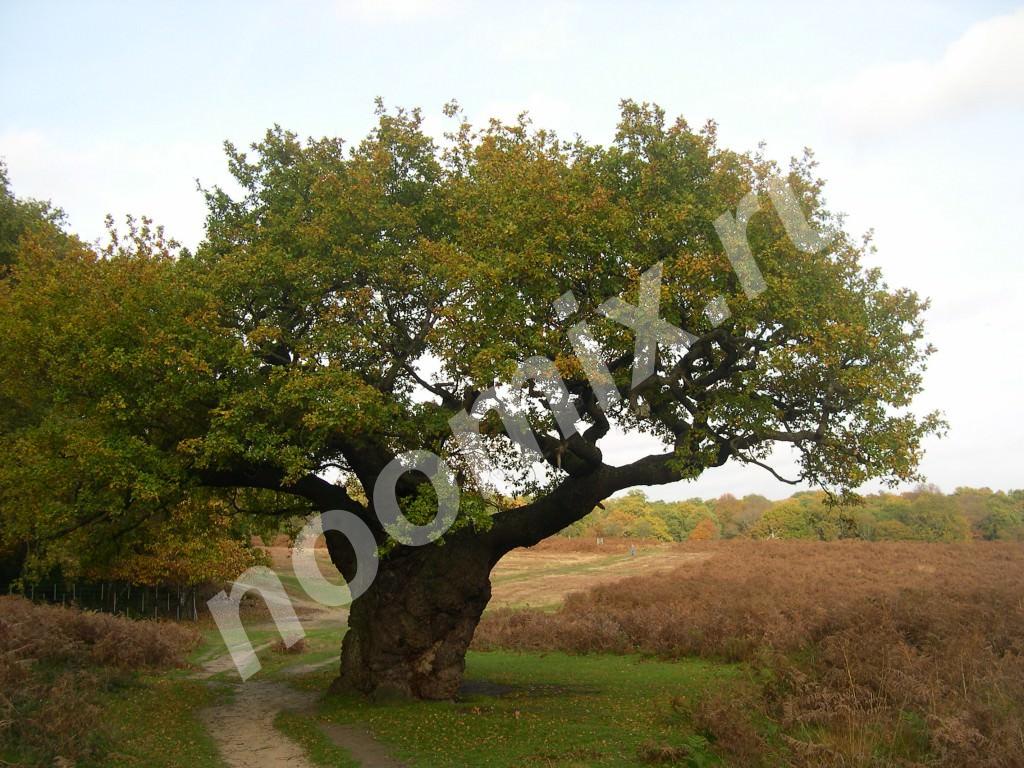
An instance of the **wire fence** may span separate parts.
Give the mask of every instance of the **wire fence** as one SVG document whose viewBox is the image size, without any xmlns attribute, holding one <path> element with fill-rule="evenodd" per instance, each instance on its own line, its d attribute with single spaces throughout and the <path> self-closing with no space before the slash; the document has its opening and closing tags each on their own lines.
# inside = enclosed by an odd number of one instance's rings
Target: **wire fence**
<svg viewBox="0 0 1024 768">
<path fill-rule="evenodd" d="M 69 606 L 135 618 L 156 618 L 198 621 L 201 598 L 197 587 L 167 586 L 146 586 L 114 581 L 95 582 L 63 581 L 41 581 L 24 585 L 20 594 L 34 601 Z"/>
</svg>

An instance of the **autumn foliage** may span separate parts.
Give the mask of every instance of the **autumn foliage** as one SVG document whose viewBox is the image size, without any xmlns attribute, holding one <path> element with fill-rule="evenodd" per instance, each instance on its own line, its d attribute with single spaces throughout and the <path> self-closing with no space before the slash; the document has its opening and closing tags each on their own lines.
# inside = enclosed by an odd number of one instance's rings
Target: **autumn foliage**
<svg viewBox="0 0 1024 768">
<path fill-rule="evenodd" d="M 849 538 L 866 540 L 959 541 L 970 539 L 1024 541 L 1024 490 L 998 491 L 963 487 L 944 495 L 936 486 L 922 485 L 908 492 L 867 494 L 851 504 L 837 504 L 823 492 L 800 491 L 785 499 L 775 501 L 753 494 L 739 498 L 727 493 L 714 500 L 694 498 L 677 501 L 657 501 L 636 490 L 612 499 L 564 531 L 564 535 L 577 538 L 616 537 L 678 541 L 696 539 L 746 537 L 766 539 L 804 539 L 829 540 Z"/>
<path fill-rule="evenodd" d="M 690 533 L 688 539 L 691 541 L 705 541 L 717 538 L 718 534 L 718 528 L 714 521 L 709 518 L 704 518 L 698 523 Z"/>
</svg>

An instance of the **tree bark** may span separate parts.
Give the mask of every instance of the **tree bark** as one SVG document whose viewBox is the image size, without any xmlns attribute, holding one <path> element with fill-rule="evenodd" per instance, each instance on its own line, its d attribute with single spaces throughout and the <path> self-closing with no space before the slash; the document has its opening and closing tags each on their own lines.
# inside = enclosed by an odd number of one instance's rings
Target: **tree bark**
<svg viewBox="0 0 1024 768">
<path fill-rule="evenodd" d="M 452 699 L 462 682 L 466 652 L 491 593 L 490 572 L 496 560 L 484 541 L 455 537 L 453 541 L 416 548 L 401 548 L 381 560 L 374 584 L 350 606 L 349 627 L 342 644 L 340 676 L 331 689 L 335 691 L 352 690 L 376 696 L 396 696 L 423 699 Z"/>
</svg>

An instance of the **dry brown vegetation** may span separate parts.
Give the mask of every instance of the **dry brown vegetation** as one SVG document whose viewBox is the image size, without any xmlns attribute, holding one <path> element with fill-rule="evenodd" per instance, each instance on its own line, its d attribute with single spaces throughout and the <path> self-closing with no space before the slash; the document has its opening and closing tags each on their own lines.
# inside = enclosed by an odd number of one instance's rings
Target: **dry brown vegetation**
<svg viewBox="0 0 1024 768">
<path fill-rule="evenodd" d="M 744 765 L 766 760 L 765 736 L 774 740 L 793 765 L 864 765 L 1024 766 L 1024 547 L 1016 544 L 982 543 L 954 544 L 774 541 L 697 543 L 689 548 L 713 554 L 666 573 L 641 576 L 571 595 L 556 613 L 501 610 L 486 614 L 474 640 L 476 647 L 581 652 L 646 652 L 669 658 L 690 655 L 748 663 L 754 682 L 741 693 L 710 695 L 698 702 L 676 702 L 721 751 Z"/>
<path fill-rule="evenodd" d="M 21 597 L 0 597 L 0 750 L 11 745 L 47 764 L 95 755 L 98 749 L 100 710 L 96 702 L 97 692 L 124 684 L 132 671 L 183 665 L 187 652 L 199 642 L 199 633 L 193 629 L 167 622 L 138 621 L 70 608 L 35 604 Z"/>
<path fill-rule="evenodd" d="M 306 649 L 306 642 L 305 638 L 300 638 L 290 646 L 286 645 L 283 639 L 276 640 L 271 647 L 274 653 L 288 655 L 296 655 L 305 653 Z"/>
</svg>

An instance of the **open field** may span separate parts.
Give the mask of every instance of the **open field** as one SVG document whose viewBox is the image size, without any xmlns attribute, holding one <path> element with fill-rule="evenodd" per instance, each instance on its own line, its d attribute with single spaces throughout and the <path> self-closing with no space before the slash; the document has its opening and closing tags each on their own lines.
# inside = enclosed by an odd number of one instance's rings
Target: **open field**
<svg viewBox="0 0 1024 768">
<path fill-rule="evenodd" d="M 595 545 L 591 541 L 566 540 L 545 541 L 533 548 L 513 550 L 500 561 L 492 573 L 492 599 L 487 610 L 502 608 L 527 608 L 550 609 L 559 606 L 568 594 L 601 585 L 611 584 L 630 577 L 664 572 L 687 563 L 695 563 L 709 556 L 706 552 L 696 551 L 673 544 L 624 540 L 607 540 L 603 545 Z M 313 603 L 302 589 L 292 569 L 290 550 L 283 545 L 264 548 L 270 556 L 272 565 L 301 616 L 318 615 L 330 612 Z M 314 553 L 325 579 L 340 585 L 341 579 L 331 564 L 325 548 L 318 548 Z M 630 556 L 630 545 L 636 546 L 636 556 Z M 335 611 L 334 616 L 341 615 L 344 611 Z"/>
<path fill-rule="evenodd" d="M 780 727 L 792 761 L 834 765 L 919 764 L 925 765 L 1024 766 L 1024 548 L 1015 544 L 980 543 L 940 545 L 909 543 L 734 541 L 699 545 L 710 557 L 665 574 L 646 575 L 572 595 L 558 612 L 495 611 L 485 616 L 473 642 L 480 649 L 652 655 L 664 659 L 705 659 L 741 663 L 762 680 L 752 695 L 705 700 L 712 737 L 741 764 L 754 764 L 771 744 L 753 726 L 751 718 L 762 717 Z M 736 730 L 747 734 L 736 742 Z"/>
<path fill-rule="evenodd" d="M 703 552 L 685 551 L 677 546 L 661 544 L 638 544 L 636 557 L 630 556 L 628 541 L 611 541 L 598 547 L 578 546 L 573 542 L 567 545 L 560 542 L 542 544 L 535 548 L 514 550 L 501 560 L 492 573 L 492 597 L 489 610 L 500 608 L 525 608 L 552 609 L 561 604 L 569 594 L 597 586 L 610 585 L 627 578 L 666 572 L 682 565 L 698 562 L 709 555 Z"/>
<path fill-rule="evenodd" d="M 302 652 L 287 655 L 274 648 L 274 628 L 256 611 L 247 620 L 264 669 L 248 683 L 240 684 L 215 628 L 206 627 L 182 669 L 130 668 L 90 697 L 89 749 L 76 757 L 78 766 L 446 766 L 624 766 L 663 765 L 922 766 L 1018 766 L 1024 764 L 1024 645 L 1024 546 L 982 543 L 959 545 L 771 542 L 721 542 L 684 545 L 640 545 L 635 558 L 620 541 L 598 546 L 561 540 L 511 554 L 494 572 L 494 599 L 468 657 L 465 692 L 457 702 L 408 703 L 321 696 L 334 675 L 344 613 L 338 609 L 302 612 L 307 635 Z M 8 740 L 0 757 L 13 765 L 49 765 L 45 749 L 17 747 Z M 288 592 L 296 589 L 283 553 L 273 553 Z"/>
</svg>

